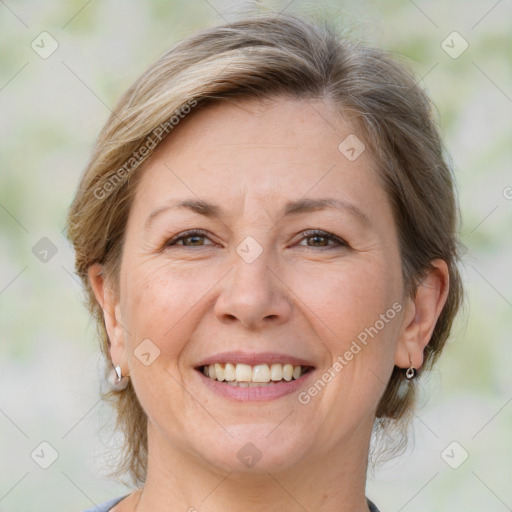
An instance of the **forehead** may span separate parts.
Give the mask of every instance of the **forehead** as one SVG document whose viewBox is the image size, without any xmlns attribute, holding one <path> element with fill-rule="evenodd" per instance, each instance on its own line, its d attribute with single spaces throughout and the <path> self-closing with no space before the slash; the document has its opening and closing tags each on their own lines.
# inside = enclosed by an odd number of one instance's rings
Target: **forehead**
<svg viewBox="0 0 512 512">
<path fill-rule="evenodd" d="M 357 136 L 352 125 L 324 101 L 281 98 L 263 101 L 251 99 L 213 103 L 187 116 L 161 144 L 143 168 L 133 208 L 146 212 L 152 210 L 162 202 L 187 198 L 202 199 L 221 204 L 225 208 L 240 206 L 240 202 L 258 203 L 266 209 L 274 207 L 279 208 L 287 202 L 306 196 L 310 198 L 330 196 L 345 200 L 368 202 L 364 198 L 371 199 L 368 206 L 385 198 L 379 185 L 372 158 L 365 150 L 355 159 L 349 159 L 341 150 L 345 141 Z"/>
</svg>

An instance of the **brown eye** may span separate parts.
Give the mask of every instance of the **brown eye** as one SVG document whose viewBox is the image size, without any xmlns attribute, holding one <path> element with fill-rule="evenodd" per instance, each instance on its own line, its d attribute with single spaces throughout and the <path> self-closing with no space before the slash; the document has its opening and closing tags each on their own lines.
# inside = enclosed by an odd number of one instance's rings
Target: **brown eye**
<svg viewBox="0 0 512 512">
<path fill-rule="evenodd" d="M 321 248 L 326 247 L 333 248 L 343 246 L 347 247 L 349 245 L 341 239 L 330 233 L 324 231 L 318 230 L 309 230 L 301 233 L 303 240 L 313 240 L 312 244 L 307 243 L 307 247 L 316 247 Z M 334 242 L 334 244 L 329 244 L 329 242 Z"/>
<path fill-rule="evenodd" d="M 202 247 L 205 245 L 213 245 L 201 243 L 207 237 L 206 233 L 200 230 L 190 230 L 175 237 L 167 243 L 167 246 L 181 245 L 187 247 Z M 182 245 L 177 243 L 183 241 Z M 190 244 L 186 243 L 190 240 Z"/>
</svg>

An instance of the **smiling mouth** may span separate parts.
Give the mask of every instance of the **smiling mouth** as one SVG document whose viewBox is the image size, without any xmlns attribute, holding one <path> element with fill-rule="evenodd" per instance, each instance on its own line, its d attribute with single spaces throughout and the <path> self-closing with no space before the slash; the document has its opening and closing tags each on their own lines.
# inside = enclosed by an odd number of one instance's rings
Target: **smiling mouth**
<svg viewBox="0 0 512 512">
<path fill-rule="evenodd" d="M 224 363 L 217 363 L 198 367 L 197 369 L 212 380 L 236 387 L 264 387 L 299 379 L 305 374 L 314 368 L 310 366 L 274 363 L 276 364 L 262 364 L 256 365 Z"/>
</svg>

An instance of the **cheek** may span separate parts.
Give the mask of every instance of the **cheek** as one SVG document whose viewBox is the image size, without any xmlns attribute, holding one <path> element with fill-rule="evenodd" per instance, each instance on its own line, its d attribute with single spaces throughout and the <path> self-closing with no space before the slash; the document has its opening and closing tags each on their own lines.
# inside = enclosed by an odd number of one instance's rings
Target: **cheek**
<svg viewBox="0 0 512 512">
<path fill-rule="evenodd" d="M 196 312 L 201 308 L 200 303 L 216 280 L 214 275 L 210 275 L 206 272 L 189 272 L 184 269 L 173 269 L 166 261 L 150 263 L 132 267 L 126 274 L 125 285 L 126 302 L 123 317 L 127 319 L 126 324 L 130 346 L 134 351 L 143 339 L 149 339 L 156 344 L 162 355 L 177 357 L 186 344 L 197 324 Z M 172 360 L 165 363 L 172 366 Z"/>
<path fill-rule="evenodd" d="M 180 358 L 197 326 L 197 320 L 194 307 L 211 285 L 194 286 L 201 282 L 201 276 L 194 276 L 170 270 L 168 265 L 152 261 L 151 264 L 134 266 L 126 272 L 125 285 L 125 309 L 122 317 L 126 319 L 130 371 L 137 395 L 147 415 L 156 424 L 172 425 L 171 430 L 176 433 L 183 429 L 183 411 L 190 401 L 181 384 L 183 380 L 179 364 Z"/>
<path fill-rule="evenodd" d="M 316 434 L 320 444 L 333 449 L 343 432 L 352 432 L 365 421 L 372 422 L 367 416 L 372 414 L 384 390 L 393 366 L 394 347 L 400 316 L 400 279 L 378 258 L 363 265 L 355 262 L 320 272 L 311 280 L 311 275 L 296 282 L 301 297 L 313 313 L 308 315 L 315 323 L 315 328 L 323 333 L 321 340 L 328 355 L 316 378 L 299 398 L 304 407 L 311 407 L 315 417 L 324 418 L 321 430 Z"/>
<path fill-rule="evenodd" d="M 390 267 L 380 260 L 375 259 L 364 264 L 353 260 L 323 268 L 317 272 L 297 272 L 293 288 L 297 295 L 307 307 L 305 311 L 310 311 L 309 315 L 324 335 L 322 337 L 328 345 L 331 353 L 339 354 L 345 351 L 348 344 L 367 328 L 378 322 L 377 327 L 381 327 L 380 319 L 400 298 L 400 282 L 395 270 L 391 271 Z M 390 327 L 394 322 L 388 321 L 383 331 L 391 331 Z"/>
</svg>

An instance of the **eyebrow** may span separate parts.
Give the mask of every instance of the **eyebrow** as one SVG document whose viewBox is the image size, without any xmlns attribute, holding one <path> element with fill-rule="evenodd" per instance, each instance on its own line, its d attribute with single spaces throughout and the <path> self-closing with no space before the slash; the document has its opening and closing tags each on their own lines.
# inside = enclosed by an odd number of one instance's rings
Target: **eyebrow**
<svg viewBox="0 0 512 512">
<path fill-rule="evenodd" d="M 369 217 L 360 209 L 354 204 L 335 198 L 303 198 L 296 201 L 290 201 L 286 203 L 282 211 L 282 217 L 312 212 L 327 209 L 335 209 L 346 212 L 357 219 L 367 227 L 371 227 L 371 223 Z M 221 218 L 224 212 L 221 207 L 203 200 L 187 199 L 161 206 L 150 213 L 145 223 L 145 229 L 148 229 L 155 218 L 166 211 L 173 209 L 188 209 L 198 214 L 211 218 Z"/>
</svg>

